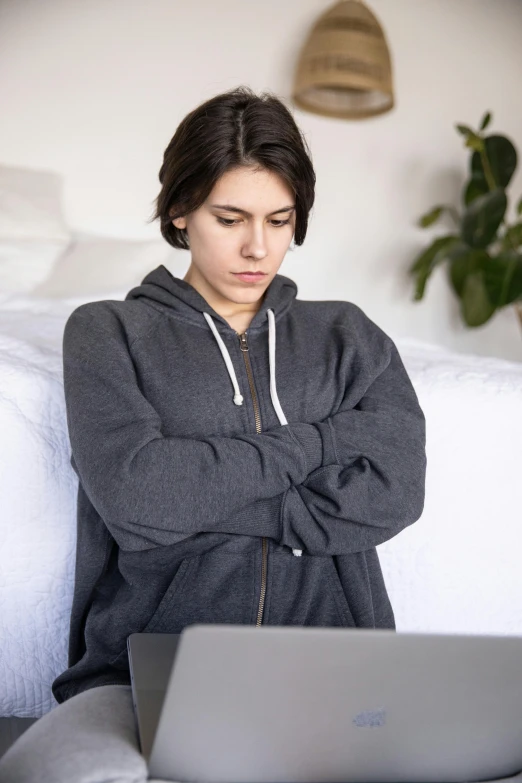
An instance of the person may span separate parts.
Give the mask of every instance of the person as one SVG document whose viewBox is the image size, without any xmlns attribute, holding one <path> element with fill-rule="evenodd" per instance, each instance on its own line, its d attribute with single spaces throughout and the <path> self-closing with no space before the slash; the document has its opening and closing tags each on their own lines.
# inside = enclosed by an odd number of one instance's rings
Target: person
<svg viewBox="0 0 522 783">
<path fill-rule="evenodd" d="M 190 267 L 182 280 L 160 264 L 121 300 L 94 301 L 75 308 L 65 324 L 63 342 L 64 389 L 72 466 L 78 477 L 76 570 L 67 669 L 52 682 L 57 707 L 37 721 L 12 746 L 0 763 L 0 779 L 12 782 L 146 781 L 146 764 L 138 749 L 132 707 L 126 639 L 134 632 L 178 633 L 194 622 L 396 629 L 376 547 L 419 519 L 424 505 L 426 462 L 424 413 L 393 340 L 353 302 L 298 300 L 296 282 L 278 272 L 292 241 L 300 247 L 304 241 L 315 192 L 315 174 L 305 138 L 287 107 L 271 92 L 259 96 L 244 86 L 208 99 L 183 119 L 165 150 L 153 220 L 159 219 L 163 237 L 171 246 L 191 250 Z"/>
</svg>

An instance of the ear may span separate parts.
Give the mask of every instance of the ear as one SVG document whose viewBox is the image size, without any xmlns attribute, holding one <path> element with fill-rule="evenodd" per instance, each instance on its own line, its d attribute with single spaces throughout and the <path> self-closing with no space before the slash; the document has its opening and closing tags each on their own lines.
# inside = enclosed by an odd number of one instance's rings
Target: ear
<svg viewBox="0 0 522 783">
<path fill-rule="evenodd" d="M 187 222 L 185 217 L 178 217 L 172 220 L 172 224 L 179 229 L 185 229 L 187 225 Z"/>
</svg>

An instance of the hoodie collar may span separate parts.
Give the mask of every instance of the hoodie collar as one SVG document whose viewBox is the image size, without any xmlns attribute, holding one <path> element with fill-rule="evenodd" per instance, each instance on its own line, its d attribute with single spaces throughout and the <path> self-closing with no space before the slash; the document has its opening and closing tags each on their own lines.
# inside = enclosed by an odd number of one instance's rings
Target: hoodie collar
<svg viewBox="0 0 522 783">
<path fill-rule="evenodd" d="M 174 310 L 183 320 L 198 325 L 207 323 L 217 343 L 229 374 L 234 392 L 232 402 L 237 405 L 242 405 L 244 400 L 228 349 L 219 332 L 232 331 L 228 322 L 213 309 L 194 287 L 182 279 L 175 277 L 163 264 L 146 275 L 141 284 L 131 289 L 126 296 L 126 300 L 143 298 L 154 301 L 166 309 Z M 281 425 L 288 423 L 279 401 L 276 386 L 276 322 L 290 309 L 297 294 L 297 286 L 294 281 L 285 276 L 276 274 L 265 292 L 261 306 L 250 323 L 247 331 L 261 330 L 268 322 L 268 344 L 271 400 Z M 293 555 L 298 556 L 302 555 L 302 550 L 294 548 Z"/>
</svg>

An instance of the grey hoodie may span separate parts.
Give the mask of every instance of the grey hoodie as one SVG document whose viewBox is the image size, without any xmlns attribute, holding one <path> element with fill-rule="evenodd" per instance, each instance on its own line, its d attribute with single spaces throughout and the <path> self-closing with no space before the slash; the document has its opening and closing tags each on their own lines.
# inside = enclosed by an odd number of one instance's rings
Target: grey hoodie
<svg viewBox="0 0 522 783">
<path fill-rule="evenodd" d="M 160 264 L 121 300 L 96 301 L 77 307 L 68 318 L 63 337 L 64 386 L 72 466 L 78 476 L 76 576 L 70 626 L 68 669 L 53 680 L 53 694 L 59 703 L 88 688 L 107 683 L 130 683 L 126 645 L 127 636 L 134 632 L 178 633 L 191 623 L 396 628 L 375 547 L 415 522 L 423 512 L 426 474 L 425 418 L 394 342 L 355 303 L 298 300 L 296 283 L 277 273 L 248 329 L 240 336 L 193 287 Z"/>
</svg>

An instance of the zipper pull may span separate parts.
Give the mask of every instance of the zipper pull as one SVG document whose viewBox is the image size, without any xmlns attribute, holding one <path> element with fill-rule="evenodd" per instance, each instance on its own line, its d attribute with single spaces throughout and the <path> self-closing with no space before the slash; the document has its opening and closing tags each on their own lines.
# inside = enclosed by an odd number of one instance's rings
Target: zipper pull
<svg viewBox="0 0 522 783">
<path fill-rule="evenodd" d="M 247 335 L 246 330 L 245 332 L 239 335 L 240 341 L 240 349 L 243 351 L 249 351 L 247 339 Z"/>
</svg>

